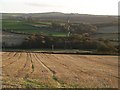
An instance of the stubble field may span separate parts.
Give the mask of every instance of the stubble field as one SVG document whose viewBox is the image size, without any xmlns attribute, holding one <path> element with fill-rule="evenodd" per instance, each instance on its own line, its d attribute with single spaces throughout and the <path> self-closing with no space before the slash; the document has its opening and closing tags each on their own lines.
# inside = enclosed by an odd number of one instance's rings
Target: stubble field
<svg viewBox="0 0 120 90">
<path fill-rule="evenodd" d="M 52 87 L 57 88 L 61 87 L 74 88 L 116 88 L 118 87 L 118 57 L 116 56 L 88 55 L 82 55 L 62 54 L 52 54 L 42 53 L 22 52 L 2 52 L 2 62 L 3 82 L 3 88 L 9 87 L 10 88 L 41 88 Z"/>
</svg>

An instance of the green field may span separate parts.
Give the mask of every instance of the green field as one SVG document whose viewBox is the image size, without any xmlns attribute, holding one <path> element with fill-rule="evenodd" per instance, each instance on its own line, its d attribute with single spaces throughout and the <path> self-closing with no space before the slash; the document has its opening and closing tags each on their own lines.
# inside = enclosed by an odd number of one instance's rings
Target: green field
<svg viewBox="0 0 120 90">
<path fill-rule="evenodd" d="M 2 25 L 3 29 L 7 30 L 8 31 L 17 32 L 22 33 L 37 34 L 41 33 L 46 35 L 57 36 L 65 36 L 68 34 L 64 32 L 57 32 L 56 30 L 56 32 L 48 28 L 48 26 L 52 23 L 50 22 L 37 22 L 33 23 L 35 22 L 31 23 L 33 22 L 28 22 L 17 20 L 3 20 Z"/>
</svg>

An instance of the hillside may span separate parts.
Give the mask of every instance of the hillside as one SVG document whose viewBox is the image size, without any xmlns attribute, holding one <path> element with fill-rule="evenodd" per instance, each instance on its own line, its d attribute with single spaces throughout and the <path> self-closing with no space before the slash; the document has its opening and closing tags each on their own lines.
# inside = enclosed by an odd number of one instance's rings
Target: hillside
<svg viewBox="0 0 120 90">
<path fill-rule="evenodd" d="M 67 13 L 53 12 L 50 12 L 46 13 L 4 13 L 3 15 L 3 19 L 2 23 L 3 30 L 8 32 L 20 34 L 30 34 L 34 36 L 35 34 L 38 35 L 43 35 L 44 37 L 44 39 L 41 38 L 43 37 L 34 37 L 34 40 L 32 36 L 27 39 L 24 43 L 28 48 L 27 42 L 33 41 L 35 42 L 32 42 L 33 47 L 37 48 L 36 47 L 35 45 L 38 45 L 39 48 L 43 47 L 40 45 L 43 45 L 45 49 L 46 48 L 51 48 L 53 43 L 55 46 L 55 48 L 66 48 L 66 45 L 69 49 L 73 48 L 78 49 L 83 49 L 83 47 L 89 47 L 87 49 L 94 49 L 98 48 L 97 43 L 98 42 L 104 44 L 106 40 L 109 42 L 110 46 L 115 46 L 115 48 L 118 48 L 118 41 L 119 43 L 118 36 L 118 31 L 117 20 L 117 16 L 98 15 L 79 14 L 75 13 Z M 36 44 L 38 39 L 44 42 L 41 42 L 42 44 Z M 68 33 L 70 37 L 68 39 Z M 86 46 L 84 45 L 88 45 L 89 43 L 89 46 Z M 22 40 L 20 41 L 23 41 L 23 37 Z M 6 41 L 5 39 L 4 43 Z M 69 24 L 68 22 L 69 19 Z M 68 29 L 69 26 L 69 31 Z M 45 37 L 48 36 L 50 37 Z M 77 37 L 76 35 L 77 33 Z"/>
<path fill-rule="evenodd" d="M 14 17 L 25 18 L 29 17 L 36 18 L 40 20 L 55 20 L 60 21 L 58 20 L 63 21 L 67 21 L 69 19 L 70 22 L 73 23 L 89 23 L 93 24 L 100 23 L 110 23 L 117 22 L 118 19 L 117 16 L 100 15 L 93 15 L 85 14 L 71 13 L 67 13 L 53 12 L 50 12 L 46 13 L 3 13 L 3 19 L 10 17 Z"/>
</svg>

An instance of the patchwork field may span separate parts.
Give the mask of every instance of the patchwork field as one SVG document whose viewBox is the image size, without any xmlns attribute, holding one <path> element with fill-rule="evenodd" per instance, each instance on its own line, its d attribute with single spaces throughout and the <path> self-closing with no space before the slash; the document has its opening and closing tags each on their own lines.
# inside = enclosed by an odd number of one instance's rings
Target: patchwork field
<svg viewBox="0 0 120 90">
<path fill-rule="evenodd" d="M 65 36 L 68 34 L 65 32 L 60 32 L 54 31 L 50 29 L 48 29 L 48 26 L 52 24 L 49 22 L 35 22 L 37 23 L 33 22 L 28 22 L 17 20 L 3 20 L 2 25 L 2 29 L 3 27 L 6 31 L 10 31 L 20 33 L 35 34 L 40 34 L 41 33 L 46 35 L 61 36 Z"/>
<path fill-rule="evenodd" d="M 3 88 L 6 87 L 10 87 L 29 88 L 34 88 L 53 87 L 57 87 L 55 88 L 62 87 L 70 87 L 75 88 L 73 87 L 84 88 L 82 87 L 89 88 L 95 88 L 93 87 L 102 88 L 109 88 L 107 87 L 113 88 L 117 88 L 118 86 L 118 57 L 116 56 L 112 56 L 84 55 L 61 54 L 52 54 L 42 53 L 22 52 L 2 52 L 2 65 L 3 71 Z"/>
</svg>

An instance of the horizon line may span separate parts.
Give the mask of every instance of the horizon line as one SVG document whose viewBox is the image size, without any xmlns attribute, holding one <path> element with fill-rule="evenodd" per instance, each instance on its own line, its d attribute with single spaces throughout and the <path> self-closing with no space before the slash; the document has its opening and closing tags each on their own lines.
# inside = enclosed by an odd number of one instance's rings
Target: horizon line
<svg viewBox="0 0 120 90">
<path fill-rule="evenodd" d="M 13 13 L 24 14 L 38 14 L 51 13 L 57 13 L 68 14 L 72 14 L 85 15 L 90 15 L 103 16 L 120 16 L 118 15 L 103 14 L 96 14 L 84 13 L 75 13 L 69 12 L 71 13 L 65 12 L 59 12 L 53 11 L 50 11 L 46 12 L 0 12 L 3 14 L 4 13 L 8 14 L 6 13 L 10 13 L 13 14 L 11 13 L 15 14 Z"/>
</svg>

